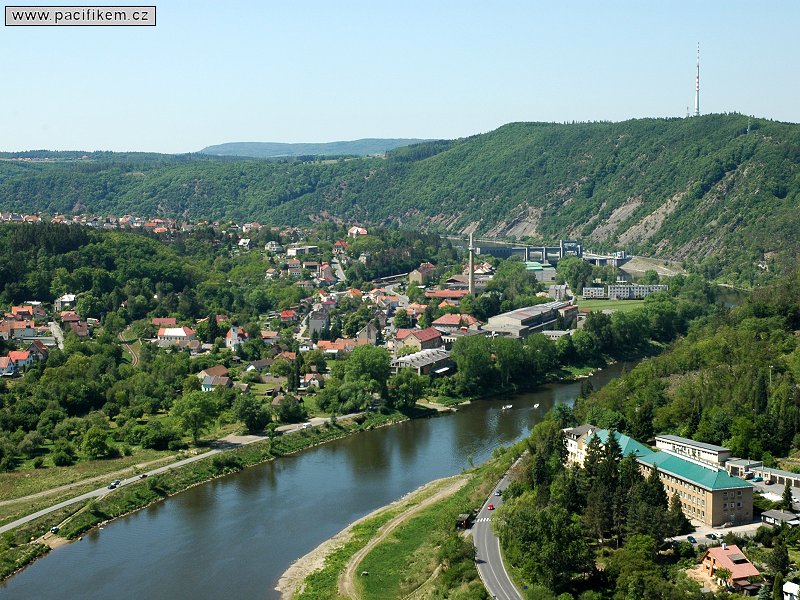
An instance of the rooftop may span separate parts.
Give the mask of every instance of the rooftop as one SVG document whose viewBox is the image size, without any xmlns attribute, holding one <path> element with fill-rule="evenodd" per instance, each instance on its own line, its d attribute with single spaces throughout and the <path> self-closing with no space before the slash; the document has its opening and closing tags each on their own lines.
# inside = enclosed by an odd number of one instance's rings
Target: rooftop
<svg viewBox="0 0 800 600">
<path fill-rule="evenodd" d="M 697 441 L 690 439 L 672 435 L 660 435 L 655 437 L 656 441 L 661 439 L 677 443 L 691 446 L 717 452 L 731 452 L 728 448 L 712 444 Z"/>
<path fill-rule="evenodd" d="M 730 475 L 724 470 L 694 462 L 666 452 L 652 452 L 648 455 L 640 457 L 640 462 L 652 467 L 656 467 L 661 471 L 691 482 L 708 490 L 716 490 L 736 488 L 752 488 L 751 484 L 742 479 Z"/>
</svg>

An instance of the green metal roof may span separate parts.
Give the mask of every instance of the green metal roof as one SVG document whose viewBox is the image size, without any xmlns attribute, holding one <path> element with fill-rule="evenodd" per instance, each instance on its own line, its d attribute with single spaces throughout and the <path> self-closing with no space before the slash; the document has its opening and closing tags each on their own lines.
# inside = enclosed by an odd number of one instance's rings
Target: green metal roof
<svg viewBox="0 0 800 600">
<path fill-rule="evenodd" d="M 524 263 L 526 267 L 526 270 L 543 270 L 544 266 L 540 263 L 535 261 L 529 261 Z"/>
<path fill-rule="evenodd" d="M 723 469 L 708 468 L 689 460 L 684 459 L 667 452 L 656 451 L 619 432 L 614 432 L 624 456 L 635 454 L 639 462 L 651 467 L 655 466 L 660 471 L 688 481 L 706 489 L 715 490 L 753 487 L 750 483 L 740 478 L 732 476 Z M 595 432 L 603 444 L 607 443 L 609 430 L 602 429 Z"/>
<path fill-rule="evenodd" d="M 620 446 L 623 456 L 627 456 L 634 453 L 637 457 L 642 457 L 647 455 L 654 454 L 653 450 L 626 435 L 615 431 L 615 436 Z M 595 433 L 604 445 L 607 443 L 609 431 L 606 429 L 599 429 Z M 587 440 L 591 439 L 591 435 Z"/>
<path fill-rule="evenodd" d="M 654 452 L 646 456 L 641 457 L 638 461 L 651 467 L 656 466 L 658 470 L 691 482 L 708 490 L 717 490 L 735 488 L 749 488 L 754 486 L 740 478 L 732 476 L 722 469 L 708 468 L 665 452 Z"/>
</svg>

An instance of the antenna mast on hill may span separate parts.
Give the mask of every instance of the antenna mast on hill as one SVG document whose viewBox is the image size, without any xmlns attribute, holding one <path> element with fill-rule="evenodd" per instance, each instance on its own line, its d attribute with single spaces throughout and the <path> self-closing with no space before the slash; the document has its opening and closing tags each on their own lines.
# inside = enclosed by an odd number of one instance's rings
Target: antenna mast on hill
<svg viewBox="0 0 800 600">
<path fill-rule="evenodd" d="M 697 65 L 696 80 L 695 103 L 695 107 L 694 116 L 700 116 L 699 102 L 700 80 L 700 56 L 699 43 L 698 41 L 697 50 Z"/>
</svg>

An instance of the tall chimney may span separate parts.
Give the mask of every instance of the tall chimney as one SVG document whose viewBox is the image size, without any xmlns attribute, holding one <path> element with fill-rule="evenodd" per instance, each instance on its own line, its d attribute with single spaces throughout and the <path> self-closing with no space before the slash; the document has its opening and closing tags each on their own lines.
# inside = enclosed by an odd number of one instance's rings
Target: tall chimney
<svg viewBox="0 0 800 600">
<path fill-rule="evenodd" d="M 469 242 L 468 279 L 468 286 L 469 294 L 473 296 L 475 292 L 474 279 L 474 252 L 475 250 L 473 242 L 473 235 L 474 234 L 470 233 L 469 238 Z"/>
</svg>

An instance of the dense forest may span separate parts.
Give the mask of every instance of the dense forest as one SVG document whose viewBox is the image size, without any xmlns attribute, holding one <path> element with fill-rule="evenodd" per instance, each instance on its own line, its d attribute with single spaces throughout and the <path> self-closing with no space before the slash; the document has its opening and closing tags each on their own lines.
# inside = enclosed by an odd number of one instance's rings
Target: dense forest
<svg viewBox="0 0 800 600">
<path fill-rule="evenodd" d="M 392 223 L 460 234 L 473 230 L 480 235 L 537 240 L 579 238 L 592 247 L 618 248 L 698 263 L 706 276 L 714 278 L 725 272 L 731 281 L 752 284 L 766 267 L 779 272 L 797 251 L 800 144 L 799 126 L 731 114 L 685 119 L 646 119 L 615 123 L 552 124 L 515 122 L 489 133 L 458 140 L 431 142 L 395 149 L 385 158 L 274 161 L 220 158 L 201 155 L 175 156 L 96 153 L 70 159 L 70 153 L 57 153 L 49 161 L 27 162 L 8 160 L 0 161 L 0 210 L 123 213 L 193 218 L 252 220 L 291 224 L 329 220 Z"/>
</svg>

